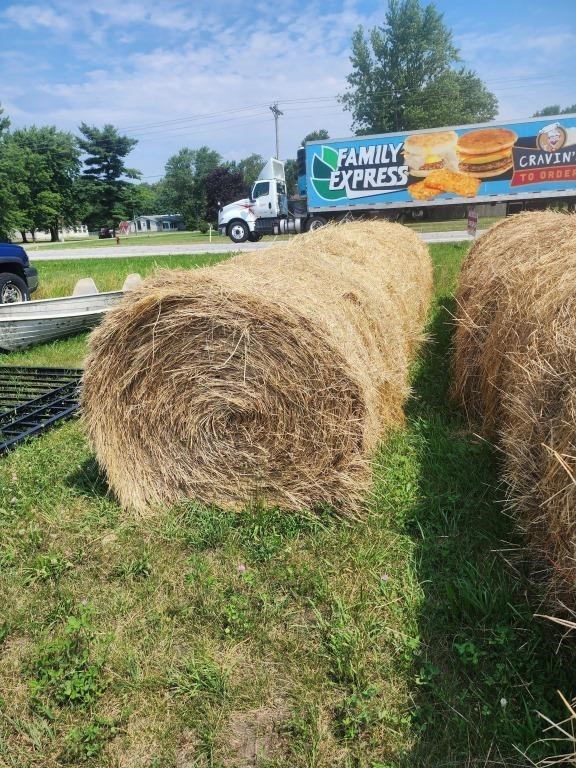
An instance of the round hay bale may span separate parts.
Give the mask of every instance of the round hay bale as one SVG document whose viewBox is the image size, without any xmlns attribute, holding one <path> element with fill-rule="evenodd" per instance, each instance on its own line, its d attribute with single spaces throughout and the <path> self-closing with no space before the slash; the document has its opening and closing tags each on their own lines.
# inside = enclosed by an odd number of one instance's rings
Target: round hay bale
<svg viewBox="0 0 576 768">
<path fill-rule="evenodd" d="M 504 474 L 521 526 L 528 532 L 530 543 L 551 579 L 551 586 L 560 596 L 576 592 L 576 216 L 552 212 L 536 212 L 514 216 L 491 229 L 474 244 L 464 264 L 457 299 L 457 323 L 454 362 L 454 395 L 487 437 L 499 439 L 504 453 Z"/>
<path fill-rule="evenodd" d="M 370 454 L 385 428 L 402 422 L 402 405 L 408 393 L 408 365 L 422 331 L 431 292 L 432 274 L 427 248 L 413 232 L 399 225 L 382 222 L 364 222 L 327 227 L 261 251 L 241 254 L 214 267 L 184 271 L 160 271 L 129 292 L 92 335 L 85 370 L 82 401 L 85 422 L 98 459 L 122 505 L 142 511 L 153 505 L 191 499 L 235 509 L 255 499 L 287 509 L 309 508 L 324 502 L 346 511 L 355 509 L 368 482 Z"/>
</svg>

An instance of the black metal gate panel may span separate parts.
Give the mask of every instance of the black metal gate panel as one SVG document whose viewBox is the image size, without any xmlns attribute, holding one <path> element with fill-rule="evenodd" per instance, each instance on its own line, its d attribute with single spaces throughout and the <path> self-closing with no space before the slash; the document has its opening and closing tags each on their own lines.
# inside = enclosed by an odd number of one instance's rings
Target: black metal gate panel
<svg viewBox="0 0 576 768">
<path fill-rule="evenodd" d="M 82 370 L 76 369 L 17 367 L 0 366 L 0 456 L 28 438 L 39 435 L 58 421 L 69 418 L 75 414 L 79 407 L 79 389 Z"/>
</svg>

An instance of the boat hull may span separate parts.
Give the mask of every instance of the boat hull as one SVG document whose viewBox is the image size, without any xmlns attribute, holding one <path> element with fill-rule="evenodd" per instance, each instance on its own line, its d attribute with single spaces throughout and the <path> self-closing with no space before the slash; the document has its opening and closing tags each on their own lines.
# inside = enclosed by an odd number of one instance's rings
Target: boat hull
<svg viewBox="0 0 576 768">
<path fill-rule="evenodd" d="M 100 294 L 34 301 L 18 304 L 0 305 L 0 351 L 17 351 L 39 343 L 43 343 L 77 334 L 91 329 L 99 323 L 106 312 L 121 300 L 124 291 L 117 291 Z"/>
</svg>

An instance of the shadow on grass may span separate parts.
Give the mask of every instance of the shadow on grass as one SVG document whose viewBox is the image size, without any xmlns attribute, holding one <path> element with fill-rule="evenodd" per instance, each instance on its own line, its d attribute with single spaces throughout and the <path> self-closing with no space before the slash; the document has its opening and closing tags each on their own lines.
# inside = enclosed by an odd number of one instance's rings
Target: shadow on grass
<svg viewBox="0 0 576 768">
<path fill-rule="evenodd" d="M 429 330 L 430 336 L 415 372 L 414 393 L 407 410 L 409 429 L 419 454 L 420 474 L 418 500 L 405 524 L 418 543 L 417 568 L 424 595 L 419 624 L 422 652 L 416 664 L 415 722 L 419 740 L 403 766 L 529 765 L 523 751 L 533 760 L 552 754 L 563 745 L 534 743 L 543 737 L 544 722 L 535 713 L 540 710 L 558 722 L 564 716 L 556 689 L 573 694 L 576 678 L 564 648 L 559 655 L 552 628 L 533 616 L 535 605 L 530 599 L 530 586 L 521 571 L 520 542 L 510 517 L 504 514 L 495 449 L 468 431 L 460 414 L 448 397 L 453 300 L 447 298 L 440 302 Z"/>
<path fill-rule="evenodd" d="M 81 465 L 73 472 L 67 476 L 65 481 L 67 486 L 72 488 L 80 494 L 91 497 L 111 497 L 111 494 L 104 471 L 101 469 L 94 456 L 91 456 L 83 461 Z"/>
</svg>

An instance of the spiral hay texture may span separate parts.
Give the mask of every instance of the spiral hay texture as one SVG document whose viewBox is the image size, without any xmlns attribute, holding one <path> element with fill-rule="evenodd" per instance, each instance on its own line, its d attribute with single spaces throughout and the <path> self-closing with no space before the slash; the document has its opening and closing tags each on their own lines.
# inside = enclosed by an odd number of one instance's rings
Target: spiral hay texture
<svg viewBox="0 0 576 768">
<path fill-rule="evenodd" d="M 500 439 L 505 458 L 505 477 L 522 527 L 528 532 L 530 541 L 558 596 L 573 600 L 576 595 L 576 216 L 552 212 L 540 212 L 517 215 L 492 228 L 473 245 L 463 266 L 458 294 L 454 394 L 465 408 L 471 421 L 479 424 L 486 436 Z"/>
<path fill-rule="evenodd" d="M 368 481 L 368 457 L 385 429 L 402 422 L 402 405 L 408 393 L 407 376 L 409 363 L 421 334 L 431 292 L 432 276 L 428 250 L 414 233 L 399 225 L 381 222 L 363 222 L 324 228 L 261 251 L 241 254 L 214 267 L 185 271 L 160 271 L 129 293 L 92 335 L 83 384 L 83 412 L 95 453 L 123 507 L 143 511 L 156 505 L 190 499 L 234 509 L 254 500 L 288 509 L 310 508 L 322 502 L 334 505 L 345 513 L 356 508 Z"/>
</svg>

